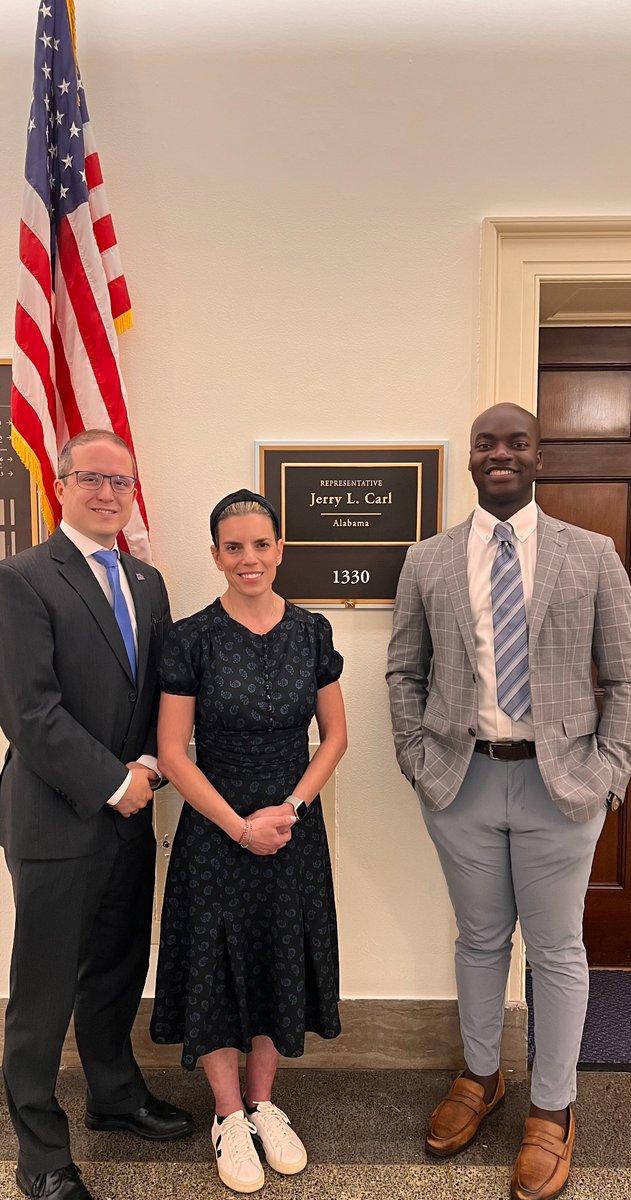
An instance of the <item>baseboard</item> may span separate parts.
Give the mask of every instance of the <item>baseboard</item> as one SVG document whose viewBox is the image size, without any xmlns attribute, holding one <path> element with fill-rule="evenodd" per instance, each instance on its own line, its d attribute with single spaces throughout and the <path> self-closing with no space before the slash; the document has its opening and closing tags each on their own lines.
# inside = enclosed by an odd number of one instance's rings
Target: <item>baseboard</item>
<svg viewBox="0 0 631 1200">
<path fill-rule="evenodd" d="M 342 1069 L 459 1069 L 462 1065 L 462 1046 L 459 1029 L 456 1000 L 406 1000 L 361 999 L 341 1001 L 340 1008 L 343 1033 L 336 1040 L 324 1041 L 313 1034 L 308 1035 L 304 1057 L 282 1061 L 283 1067 Z M 524 1078 L 527 1072 L 527 1008 L 523 1002 L 506 1007 L 502 1052 L 503 1070 L 513 1079 Z M 180 1065 L 180 1046 L 156 1046 L 149 1037 L 148 1027 L 153 1001 L 147 997 L 142 1002 L 135 1024 L 133 1038 L 136 1055 L 141 1067 L 158 1069 Z M 72 1028 L 66 1037 L 61 1066 L 76 1067 L 80 1065 Z M 0 1000 L 0 1046 L 3 1040 L 6 1000 Z"/>
</svg>

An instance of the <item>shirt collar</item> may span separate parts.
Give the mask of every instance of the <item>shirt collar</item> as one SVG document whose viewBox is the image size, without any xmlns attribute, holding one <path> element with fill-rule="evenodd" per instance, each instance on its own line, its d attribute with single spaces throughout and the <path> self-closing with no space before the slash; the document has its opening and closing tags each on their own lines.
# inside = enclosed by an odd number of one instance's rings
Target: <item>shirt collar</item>
<svg viewBox="0 0 631 1200">
<path fill-rule="evenodd" d="M 81 533 L 68 524 L 64 519 L 60 524 L 60 529 L 64 534 L 75 546 L 86 559 L 99 551 L 105 549 L 100 543 L 94 541 Z M 118 553 L 117 547 L 114 545 L 113 549 Z"/>
<path fill-rule="evenodd" d="M 536 503 L 533 498 L 529 503 L 505 521 L 500 523 L 510 525 L 516 538 L 522 542 L 526 541 L 536 529 L 537 525 L 538 511 Z M 499 523 L 499 519 L 477 504 L 474 510 L 472 521 L 472 529 L 485 544 L 489 543 L 494 535 L 495 526 Z"/>
</svg>

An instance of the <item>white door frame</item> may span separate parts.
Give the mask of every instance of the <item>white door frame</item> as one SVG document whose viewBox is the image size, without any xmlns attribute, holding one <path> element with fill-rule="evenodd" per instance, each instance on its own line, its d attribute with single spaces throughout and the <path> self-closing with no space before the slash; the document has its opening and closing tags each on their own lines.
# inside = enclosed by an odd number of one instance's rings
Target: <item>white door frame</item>
<svg viewBox="0 0 631 1200">
<path fill-rule="evenodd" d="M 501 401 L 511 401 L 536 412 L 540 289 L 543 280 L 631 282 L 631 216 L 613 217 L 584 217 L 484 219 L 482 227 L 482 251 L 478 411 Z"/>
</svg>

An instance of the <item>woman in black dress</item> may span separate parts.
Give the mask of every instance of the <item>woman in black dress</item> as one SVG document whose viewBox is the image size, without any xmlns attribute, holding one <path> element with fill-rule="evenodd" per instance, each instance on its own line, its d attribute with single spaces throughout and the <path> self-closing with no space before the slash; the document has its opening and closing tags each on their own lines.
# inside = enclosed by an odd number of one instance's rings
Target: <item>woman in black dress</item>
<svg viewBox="0 0 631 1200">
<path fill-rule="evenodd" d="M 158 1043 L 183 1042 L 183 1066 L 192 1070 L 200 1058 L 214 1095 L 216 1112 L 211 1134 L 221 1180 L 239 1193 L 262 1187 L 265 1177 L 251 1136 L 262 1144 L 268 1164 L 285 1175 L 296 1173 L 306 1166 L 306 1150 L 284 1114 L 270 1101 L 279 1053 L 293 1058 L 303 1053 L 305 1030 L 329 1039 L 338 1035 L 338 960 L 336 920 L 329 855 L 318 793 L 347 748 L 344 709 L 339 683 L 343 660 L 333 647 L 328 620 L 285 602 L 272 588 L 282 551 L 277 513 L 266 499 L 244 489 L 221 500 L 211 515 L 213 561 L 226 578 L 227 591 L 204 610 L 175 624 L 165 646 L 161 673 L 162 695 L 159 724 L 159 766 L 185 799 L 173 849 L 165 892 L 152 1035 Z M 315 714 L 320 734 L 320 747 L 309 762 L 308 727 Z M 244 1097 L 239 1091 L 238 1050 L 247 1054 Z M 187 748 L 194 727 L 197 765 L 190 761 Z"/>
</svg>

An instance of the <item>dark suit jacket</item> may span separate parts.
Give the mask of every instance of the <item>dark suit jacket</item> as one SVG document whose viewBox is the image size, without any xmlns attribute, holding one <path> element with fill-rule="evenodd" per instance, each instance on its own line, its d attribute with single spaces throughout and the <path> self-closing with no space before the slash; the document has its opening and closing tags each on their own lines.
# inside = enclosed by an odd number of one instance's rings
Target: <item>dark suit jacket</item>
<svg viewBox="0 0 631 1200">
<path fill-rule="evenodd" d="M 125 820 L 106 804 L 127 776 L 125 763 L 155 752 L 158 691 L 157 675 L 163 641 L 170 624 L 168 600 L 162 577 L 154 568 L 124 553 L 121 558 L 135 604 L 138 632 L 138 680 L 133 681 L 120 631 L 111 606 L 83 556 L 59 528 L 47 542 L 0 562 L 0 724 L 10 743 L 0 782 L 0 842 L 11 857 L 48 859 L 78 857 L 96 852 L 111 837 L 133 838 L 146 830 L 151 820 L 151 806 Z"/>
</svg>

